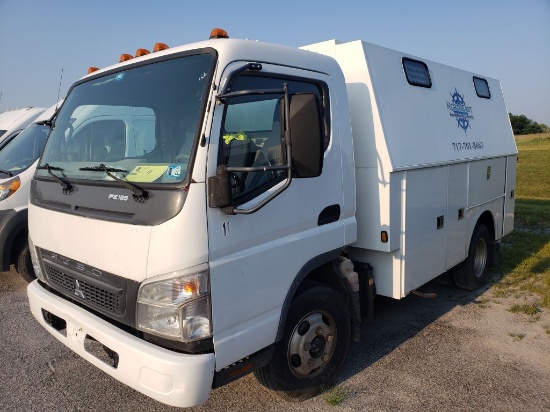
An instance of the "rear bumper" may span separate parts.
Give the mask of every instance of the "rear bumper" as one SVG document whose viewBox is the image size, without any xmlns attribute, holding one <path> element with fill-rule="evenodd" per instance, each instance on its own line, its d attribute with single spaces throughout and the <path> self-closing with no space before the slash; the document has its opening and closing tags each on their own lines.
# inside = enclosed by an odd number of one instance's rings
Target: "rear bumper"
<svg viewBox="0 0 550 412">
<path fill-rule="evenodd" d="M 208 399 L 212 384 L 215 366 L 215 354 L 188 355 L 170 351 L 144 341 L 123 331 L 98 317 L 75 305 L 48 292 L 36 280 L 28 285 L 27 289 L 31 311 L 38 322 L 56 338 L 86 360 L 124 384 L 160 402 L 177 407 L 188 407 L 202 404 Z M 84 344 L 86 336 L 91 337 L 118 354 L 118 365 L 114 367 L 104 362 L 86 350 Z M 66 336 L 45 321 L 43 309 L 66 322 Z"/>
</svg>

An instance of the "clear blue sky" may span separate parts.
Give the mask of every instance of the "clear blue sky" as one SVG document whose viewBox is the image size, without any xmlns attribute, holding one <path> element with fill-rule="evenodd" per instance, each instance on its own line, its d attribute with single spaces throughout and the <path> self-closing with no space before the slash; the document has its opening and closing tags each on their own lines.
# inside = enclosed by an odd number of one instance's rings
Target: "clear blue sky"
<svg viewBox="0 0 550 412">
<path fill-rule="evenodd" d="M 195 0 L 140 1 L 136 0 L 85 1 L 71 0 L 0 0 L 0 94 L 0 112 L 15 107 L 53 105 L 57 99 L 61 72 L 63 68 L 62 97 L 72 83 L 85 74 L 89 66 L 105 67 L 117 62 L 121 52 L 132 53 L 139 47 L 150 48 L 159 41 L 175 46 L 207 38 L 212 27 L 223 27 L 233 38 L 245 38 L 296 46 L 332 39 L 347 41 L 360 39 L 428 59 L 499 79 L 502 83 L 509 112 L 523 114 L 540 123 L 550 124 L 550 0 L 464 0 L 458 1 L 436 0 L 316 0 L 239 1 Z"/>
</svg>

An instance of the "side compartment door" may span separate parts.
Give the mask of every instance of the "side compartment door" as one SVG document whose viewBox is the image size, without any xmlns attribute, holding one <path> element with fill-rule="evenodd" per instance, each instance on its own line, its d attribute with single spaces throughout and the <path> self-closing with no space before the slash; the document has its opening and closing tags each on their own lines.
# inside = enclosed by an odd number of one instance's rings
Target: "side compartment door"
<svg viewBox="0 0 550 412">
<path fill-rule="evenodd" d="M 327 207 L 342 204 L 342 184 L 338 138 L 328 125 L 337 123 L 337 118 L 330 119 L 329 97 L 330 77 L 320 75 L 287 68 L 274 67 L 264 64 L 261 72 L 243 72 L 231 78 L 229 69 L 223 74 L 231 79 L 231 92 L 256 90 L 281 89 L 284 82 L 288 84 L 289 93 L 313 93 L 318 96 L 325 119 L 324 131 L 327 141 L 319 143 L 324 147 L 323 168 L 320 176 L 307 178 L 294 177 L 287 189 L 254 213 L 233 215 L 224 213 L 224 209 L 210 205 L 207 209 L 214 340 L 218 370 L 273 343 L 276 337 L 282 307 L 287 293 L 296 275 L 306 262 L 327 251 L 336 249 L 344 243 L 344 230 L 338 216 L 320 223 L 320 218 Z M 286 161 L 281 137 L 280 108 L 282 101 L 280 94 L 250 95 L 234 98 L 229 102 L 216 105 L 210 139 L 208 162 L 208 177 L 215 176 L 218 166 L 241 168 L 284 165 Z M 232 205 L 242 209 L 252 208 L 286 183 L 286 170 L 230 173 Z"/>
<path fill-rule="evenodd" d="M 405 245 L 404 252 L 405 266 L 404 295 L 427 282 L 445 271 L 446 230 L 447 194 L 447 167 L 439 167 L 412 171 L 408 171 L 406 177 L 406 198 Z"/>
</svg>

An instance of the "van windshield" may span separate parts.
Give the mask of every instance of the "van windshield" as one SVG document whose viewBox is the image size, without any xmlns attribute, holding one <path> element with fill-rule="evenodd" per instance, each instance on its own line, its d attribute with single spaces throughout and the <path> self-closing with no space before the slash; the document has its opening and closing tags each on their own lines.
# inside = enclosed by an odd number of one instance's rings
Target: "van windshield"
<svg viewBox="0 0 550 412">
<path fill-rule="evenodd" d="M 149 183 L 177 183 L 184 180 L 192 154 L 193 145 L 202 123 L 200 117 L 203 110 L 211 79 L 214 56 L 210 54 L 196 54 L 129 68 L 81 83 L 74 87 L 60 110 L 40 163 L 61 170 L 61 176 L 69 179 L 102 180 L 112 181 L 112 176 L 93 168 L 102 164 L 109 169 L 116 169 L 118 178 L 132 182 Z M 37 170 L 37 175 L 48 176 L 46 167 Z"/>
<path fill-rule="evenodd" d="M 32 123 L 19 134 L 5 145 L 0 151 L 0 170 L 9 171 L 12 175 L 16 175 L 22 172 L 32 165 L 38 158 L 42 152 L 47 139 L 48 134 L 50 130 L 49 126 L 40 124 Z"/>
</svg>

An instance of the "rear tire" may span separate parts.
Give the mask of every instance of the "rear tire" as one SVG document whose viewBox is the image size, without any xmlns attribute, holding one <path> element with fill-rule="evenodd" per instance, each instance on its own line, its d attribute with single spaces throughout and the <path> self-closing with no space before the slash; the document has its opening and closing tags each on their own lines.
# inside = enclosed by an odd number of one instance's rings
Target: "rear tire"
<svg viewBox="0 0 550 412">
<path fill-rule="evenodd" d="M 478 223 L 475 227 L 470 245 L 467 259 L 462 263 L 456 266 L 453 270 L 453 277 L 456 284 L 459 288 L 472 291 L 478 289 L 488 282 L 488 271 L 491 260 L 491 250 L 490 246 L 491 238 L 487 227 L 483 224 Z"/>
<path fill-rule="evenodd" d="M 15 263 L 15 268 L 17 272 L 22 278 L 28 282 L 30 282 L 36 279 L 36 276 L 34 272 L 32 261 L 28 244 L 26 242 L 19 251 Z"/>
<path fill-rule="evenodd" d="M 269 364 L 254 373 L 259 382 L 282 398 L 289 401 L 302 401 L 317 395 L 331 383 L 343 363 L 349 346 L 351 325 L 349 311 L 346 303 L 338 292 L 322 284 L 315 283 L 294 297 L 287 316 L 283 338 L 278 342 L 271 360 Z"/>
</svg>

